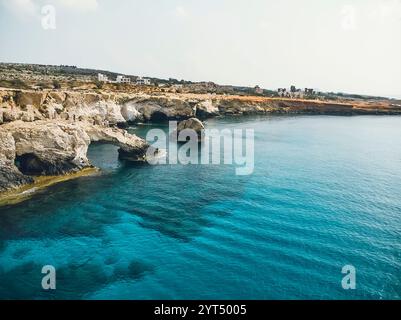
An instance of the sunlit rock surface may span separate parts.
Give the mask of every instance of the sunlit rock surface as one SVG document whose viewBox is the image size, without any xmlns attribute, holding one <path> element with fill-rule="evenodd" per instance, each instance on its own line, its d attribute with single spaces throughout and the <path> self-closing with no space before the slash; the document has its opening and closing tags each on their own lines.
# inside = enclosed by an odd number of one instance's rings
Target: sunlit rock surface
<svg viewBox="0 0 401 320">
<path fill-rule="evenodd" d="M 33 181 L 29 176 L 48 175 L 60 175 L 78 171 L 91 166 L 90 162 L 87 157 L 87 150 L 91 142 L 103 142 L 118 145 L 127 159 L 134 161 L 144 161 L 148 145 L 144 140 L 121 129 L 97 125 L 87 122 L 76 122 L 43 120 L 32 122 L 24 122 L 20 120 L 0 126 L 1 145 L 0 150 L 0 162 L 1 166 L 0 177 L 0 191 L 4 191 Z"/>
</svg>

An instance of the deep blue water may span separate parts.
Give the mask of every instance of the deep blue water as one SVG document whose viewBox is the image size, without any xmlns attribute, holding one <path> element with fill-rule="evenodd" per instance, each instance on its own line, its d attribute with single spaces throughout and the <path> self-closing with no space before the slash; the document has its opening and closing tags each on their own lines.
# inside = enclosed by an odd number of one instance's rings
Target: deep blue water
<svg viewBox="0 0 401 320">
<path fill-rule="evenodd" d="M 158 166 L 128 164 L 117 161 L 117 148 L 109 145 L 93 145 L 90 150 L 90 158 L 103 169 L 102 175 L 81 178 L 56 185 L 17 205 L 0 208 L 0 298 L 29 298 L 50 299 L 71 298 L 98 299 L 401 299 L 401 117 L 355 117 L 300 116 L 296 117 L 257 117 L 208 120 L 207 128 L 255 128 L 255 170 L 252 176 L 235 176 L 233 166 L 168 165 Z M 41 289 L 41 266 L 51 264 L 57 268 L 57 290 L 47 293 Z M 344 290 L 341 286 L 341 268 L 348 263 L 356 267 L 356 290 Z M 144 126 L 132 130 L 143 135 L 150 126 Z"/>
</svg>

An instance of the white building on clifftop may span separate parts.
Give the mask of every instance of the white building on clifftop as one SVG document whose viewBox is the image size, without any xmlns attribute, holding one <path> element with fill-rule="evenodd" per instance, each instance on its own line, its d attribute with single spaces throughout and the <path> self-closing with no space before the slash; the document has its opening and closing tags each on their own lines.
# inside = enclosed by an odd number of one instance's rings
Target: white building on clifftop
<svg viewBox="0 0 401 320">
<path fill-rule="evenodd" d="M 136 81 L 136 84 L 139 85 L 150 85 L 151 83 L 150 84 L 150 79 L 145 78 L 141 77 L 138 77 Z"/>
<path fill-rule="evenodd" d="M 107 82 L 109 81 L 107 76 L 103 74 L 99 73 L 98 74 L 98 81 L 103 82 Z"/>
<path fill-rule="evenodd" d="M 122 75 L 118 75 L 116 79 L 116 83 L 130 83 L 131 81 L 132 80 L 128 77 Z"/>
</svg>

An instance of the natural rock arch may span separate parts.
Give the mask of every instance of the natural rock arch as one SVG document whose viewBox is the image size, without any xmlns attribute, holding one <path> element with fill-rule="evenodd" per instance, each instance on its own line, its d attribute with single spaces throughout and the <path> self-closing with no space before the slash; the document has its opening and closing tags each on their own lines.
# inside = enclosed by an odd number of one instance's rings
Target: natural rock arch
<svg viewBox="0 0 401 320">
<path fill-rule="evenodd" d="M 78 171 L 92 166 L 87 156 L 88 147 L 93 142 L 103 142 L 119 146 L 119 157 L 125 160 L 134 161 L 146 161 L 146 152 L 149 146 L 146 141 L 121 129 L 94 125 L 86 122 L 79 123 L 43 121 L 28 122 L 17 121 L 0 126 L 0 135 L 2 142 L 0 149 L 0 191 L 4 191 L 10 188 L 33 182 L 29 175 L 59 175 Z"/>
</svg>

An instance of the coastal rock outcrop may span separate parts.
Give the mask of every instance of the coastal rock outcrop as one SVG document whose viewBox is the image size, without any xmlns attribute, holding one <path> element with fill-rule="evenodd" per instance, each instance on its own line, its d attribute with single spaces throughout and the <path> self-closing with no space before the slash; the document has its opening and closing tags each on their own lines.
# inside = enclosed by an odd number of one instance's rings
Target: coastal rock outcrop
<svg viewBox="0 0 401 320">
<path fill-rule="evenodd" d="M 201 119 L 205 119 L 211 117 L 216 116 L 219 114 L 219 110 L 217 106 L 213 102 L 213 101 L 209 99 L 200 102 L 196 104 L 196 108 L 195 112 L 197 117 Z"/>
<path fill-rule="evenodd" d="M 120 158 L 132 161 L 144 161 L 149 147 L 146 141 L 119 128 L 130 122 L 163 122 L 169 120 L 180 120 L 177 129 L 178 133 L 186 129 L 194 129 L 201 141 L 204 136 L 204 127 L 200 119 L 225 115 L 268 114 L 319 114 L 342 115 L 365 114 L 401 114 L 401 105 L 384 101 L 330 101 L 308 100 L 231 95 L 199 94 L 182 94 L 154 92 L 136 92 L 88 90 L 83 91 L 73 90 L 40 90 L 0 89 L 0 192 L 33 182 L 31 175 L 58 175 L 78 171 L 91 165 L 87 155 L 88 146 L 94 141 L 116 144 L 119 148 Z"/>
<path fill-rule="evenodd" d="M 176 97 L 152 96 L 146 97 L 136 97 L 125 103 L 122 107 L 122 114 L 127 121 L 135 121 L 139 122 L 143 121 L 148 122 L 162 122 L 170 120 L 181 120 L 190 118 L 195 116 L 195 107 L 191 100 L 175 98 Z"/>
<path fill-rule="evenodd" d="M 20 120 L 0 126 L 0 137 L 1 141 L 0 156 L 0 192 L 32 182 L 32 176 L 49 175 L 59 175 L 76 172 L 87 167 L 91 167 L 91 163 L 87 157 L 87 150 L 91 142 L 100 142 L 109 143 L 119 146 L 121 158 L 133 161 L 144 161 L 149 146 L 146 141 L 121 129 L 95 125 L 88 122 L 75 122 L 43 120 L 32 122 L 24 122 Z"/>
<path fill-rule="evenodd" d="M 0 131 L 0 192 L 6 191 L 10 189 L 14 189 L 33 182 L 32 178 L 22 174 L 15 165 L 15 142 L 13 136 L 8 132 L 1 130 Z"/>
<path fill-rule="evenodd" d="M 57 91 L 43 92 L 39 92 L 24 90 L 10 90 L 0 91 L 0 112 L 2 115 L 2 123 L 20 120 L 27 122 L 49 119 L 52 120 L 89 121 L 101 125 L 116 125 L 127 122 L 121 114 L 121 107 L 117 102 L 112 95 L 96 93 L 62 92 Z"/>
<path fill-rule="evenodd" d="M 110 143 L 116 145 L 120 147 L 119 152 L 120 159 L 134 161 L 146 161 L 146 150 L 150 147 L 148 143 L 143 139 L 131 134 L 124 130 L 116 128 L 107 127 L 91 126 L 87 126 L 85 130 L 88 135 L 89 135 L 91 142 L 99 142 Z"/>
<path fill-rule="evenodd" d="M 401 114 L 401 106 L 384 102 L 358 102 L 354 101 L 346 102 L 290 99 L 247 96 L 231 96 L 203 94 L 161 94 L 89 91 L 78 92 L 72 91 L 48 90 L 44 91 L 24 90 L 0 89 L 0 124 L 20 120 L 28 122 L 47 119 L 77 122 L 86 121 L 97 125 L 110 126 L 123 126 L 128 122 L 164 122 L 170 120 L 184 120 L 195 117 L 201 119 L 223 115 L 272 114 L 319 114 L 342 115 L 365 114 Z"/>
<path fill-rule="evenodd" d="M 138 110 L 136 105 L 133 103 L 128 102 L 128 103 L 123 104 L 121 108 L 121 113 L 126 122 L 140 122 L 144 120 L 144 119 L 142 115 Z"/>
<path fill-rule="evenodd" d="M 199 142 L 203 140 L 205 136 L 205 128 L 203 124 L 199 119 L 195 118 L 190 118 L 190 119 L 179 122 L 177 126 L 177 130 L 176 130 L 175 134 L 179 134 L 186 129 L 190 129 L 195 131 L 198 137 Z"/>
<path fill-rule="evenodd" d="M 83 127 L 77 124 L 60 122 L 42 121 L 29 122 L 17 121 L 4 125 L 2 129 L 10 133 L 14 137 L 15 146 L 16 164 L 22 173 L 28 175 L 59 175 L 82 169 L 91 165 L 86 156 L 87 149 L 90 143 L 90 139 Z"/>
</svg>

